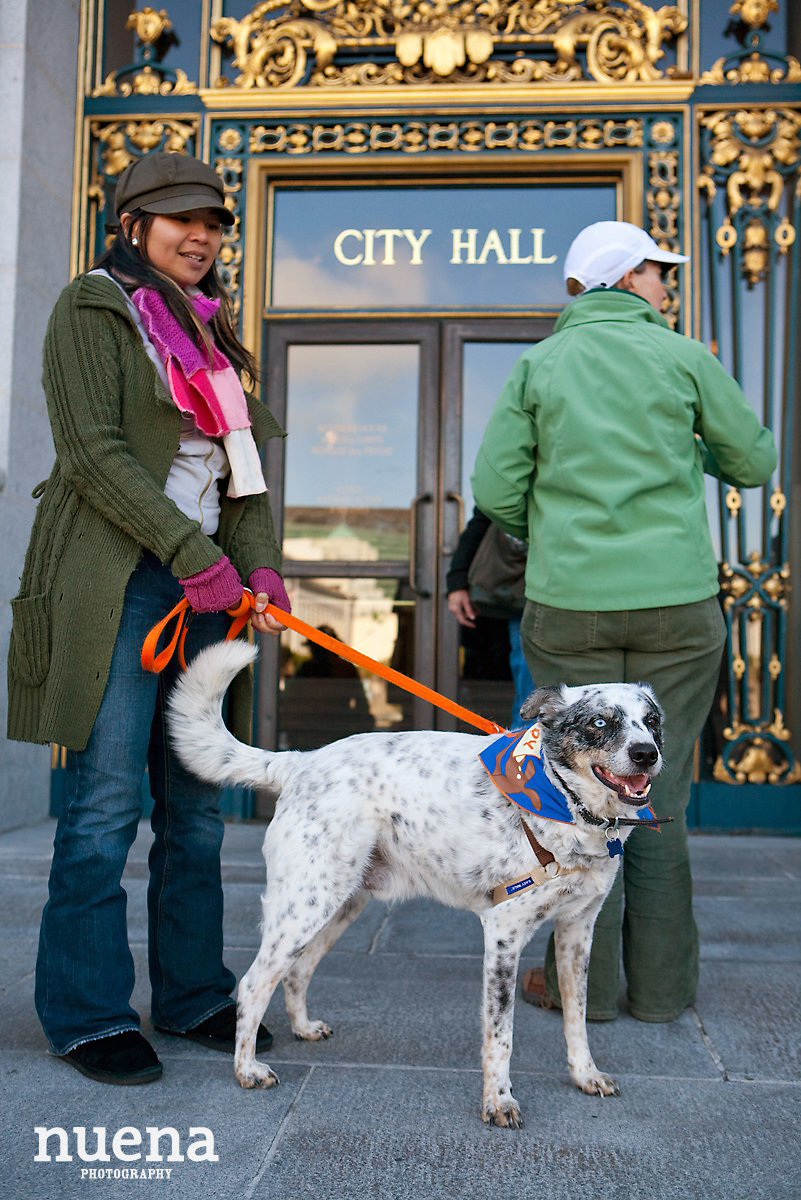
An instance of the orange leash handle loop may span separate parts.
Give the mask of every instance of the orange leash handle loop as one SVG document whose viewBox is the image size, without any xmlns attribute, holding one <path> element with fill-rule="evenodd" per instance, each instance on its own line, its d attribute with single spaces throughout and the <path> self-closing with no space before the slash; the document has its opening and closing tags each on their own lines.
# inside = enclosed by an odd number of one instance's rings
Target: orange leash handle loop
<svg viewBox="0 0 801 1200">
<path fill-rule="evenodd" d="M 243 629 L 250 619 L 251 610 L 255 605 L 255 598 L 250 589 L 245 588 L 237 606 L 226 610 L 227 614 L 233 618 L 225 640 L 233 640 Z"/>
<path fill-rule="evenodd" d="M 187 618 L 190 607 L 188 600 L 184 597 L 175 606 L 166 617 L 156 624 L 148 633 L 143 644 L 141 654 L 141 664 L 144 670 L 159 674 L 171 660 L 177 648 L 180 666 L 185 670 L 186 666 L 184 650 L 187 631 Z M 156 653 L 159 639 L 172 620 L 176 620 L 175 630 L 169 643 L 161 652 Z"/>
<path fill-rule="evenodd" d="M 503 727 L 475 714 L 413 679 L 377 661 L 330 636 L 268 602 L 264 609 L 283 625 L 302 635 L 340 657 L 377 675 L 486 733 L 503 733 Z M 253 596 L 245 593 L 242 600 L 252 607 L 255 602 Z M 233 636 L 233 625 L 228 637 Z"/>
</svg>

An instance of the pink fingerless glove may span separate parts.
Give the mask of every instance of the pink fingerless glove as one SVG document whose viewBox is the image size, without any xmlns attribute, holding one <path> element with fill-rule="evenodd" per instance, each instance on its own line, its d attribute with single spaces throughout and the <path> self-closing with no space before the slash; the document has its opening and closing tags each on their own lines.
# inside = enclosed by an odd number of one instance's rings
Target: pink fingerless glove
<svg viewBox="0 0 801 1200">
<path fill-rule="evenodd" d="M 194 612 L 203 613 L 223 611 L 237 605 L 241 599 L 243 588 L 239 575 L 227 556 L 223 556 L 220 560 L 204 570 L 179 581 Z"/>
<path fill-rule="evenodd" d="M 269 568 L 258 568 L 251 573 L 249 580 L 249 585 L 254 594 L 263 593 L 268 595 L 270 602 L 287 613 L 291 613 L 291 605 L 282 578 L 278 572 Z"/>
</svg>

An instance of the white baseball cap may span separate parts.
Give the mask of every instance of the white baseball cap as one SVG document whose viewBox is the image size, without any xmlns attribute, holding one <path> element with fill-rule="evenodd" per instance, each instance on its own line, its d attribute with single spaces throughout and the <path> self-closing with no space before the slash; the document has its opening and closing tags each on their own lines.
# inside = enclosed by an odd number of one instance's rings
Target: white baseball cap
<svg viewBox="0 0 801 1200">
<path fill-rule="evenodd" d="M 689 257 L 662 249 L 643 229 L 628 222 L 616 221 L 600 221 L 585 227 L 571 243 L 564 262 L 564 279 L 574 278 L 587 289 L 613 286 L 630 270 L 646 260 L 672 264 L 687 262 Z"/>
</svg>

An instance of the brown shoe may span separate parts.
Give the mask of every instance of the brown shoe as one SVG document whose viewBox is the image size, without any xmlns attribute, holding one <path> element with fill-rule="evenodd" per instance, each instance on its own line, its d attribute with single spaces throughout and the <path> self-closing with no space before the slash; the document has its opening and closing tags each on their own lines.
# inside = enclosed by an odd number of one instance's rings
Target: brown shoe
<svg viewBox="0 0 801 1200">
<path fill-rule="evenodd" d="M 544 967 L 528 969 L 522 976 L 521 985 L 522 998 L 529 1003 L 544 1009 L 561 1009 L 561 1005 L 547 994 Z"/>
</svg>

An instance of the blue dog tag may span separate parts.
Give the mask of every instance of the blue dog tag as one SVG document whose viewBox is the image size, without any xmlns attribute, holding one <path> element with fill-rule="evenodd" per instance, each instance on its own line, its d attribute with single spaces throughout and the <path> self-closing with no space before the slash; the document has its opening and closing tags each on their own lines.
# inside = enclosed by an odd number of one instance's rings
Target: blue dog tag
<svg viewBox="0 0 801 1200">
<path fill-rule="evenodd" d="M 622 856 L 624 852 L 623 844 L 619 838 L 616 838 L 607 842 L 607 847 L 610 858 L 614 858 L 616 856 Z"/>
</svg>

